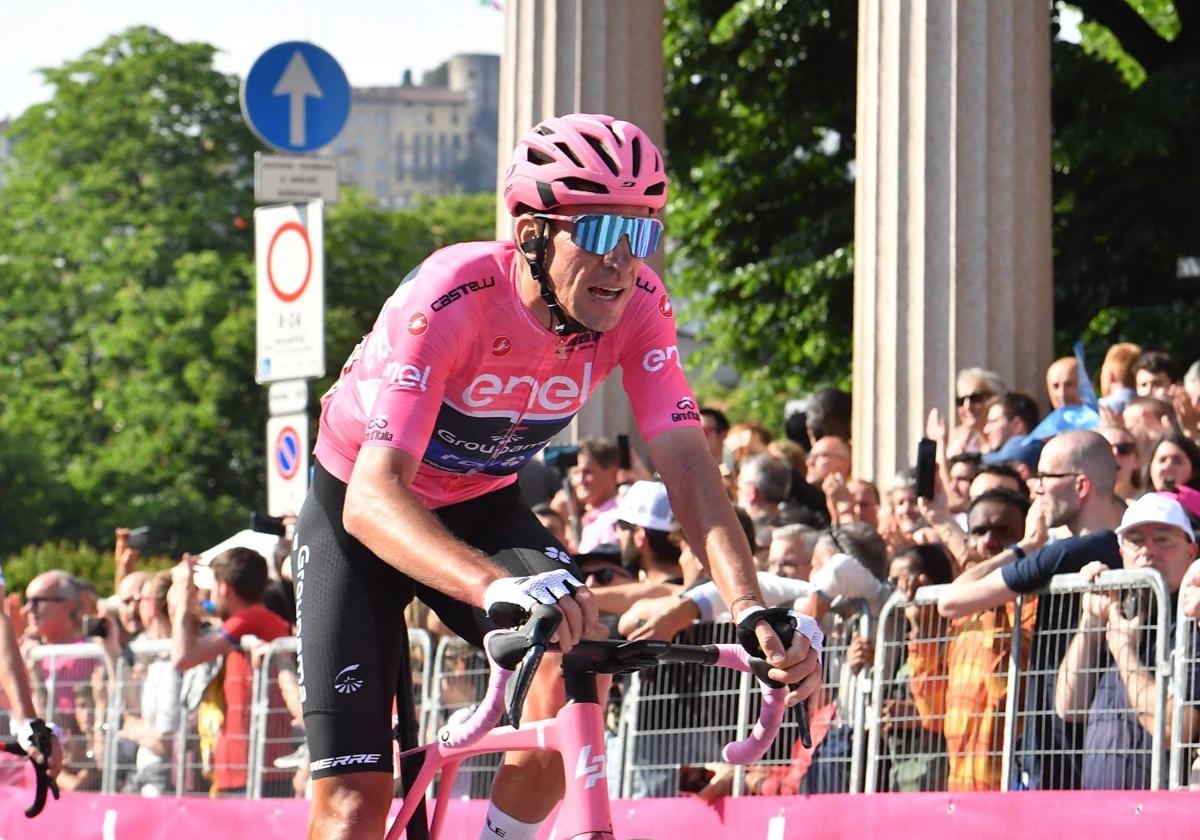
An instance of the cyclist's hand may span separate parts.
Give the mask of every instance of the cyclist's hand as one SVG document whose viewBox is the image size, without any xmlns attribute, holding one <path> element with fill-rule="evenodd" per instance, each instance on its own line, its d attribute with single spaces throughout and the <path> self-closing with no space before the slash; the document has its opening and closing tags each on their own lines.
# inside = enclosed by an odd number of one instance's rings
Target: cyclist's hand
<svg viewBox="0 0 1200 840">
<path fill-rule="evenodd" d="M 531 576 L 498 578 L 489 584 L 484 594 L 484 609 L 495 618 L 494 608 L 498 605 L 512 605 L 526 612 L 539 603 L 557 606 L 565 618 L 554 638 L 563 652 L 569 651 L 583 636 L 586 628 L 599 623 L 599 616 L 594 597 L 586 587 L 566 570 L 556 570 Z"/>
<path fill-rule="evenodd" d="M 754 631 L 765 658 L 772 667 L 768 674 L 769 678 L 792 687 L 784 701 L 790 708 L 806 700 L 818 690 L 821 684 L 821 655 L 823 635 L 817 622 L 810 616 L 792 612 L 797 622 L 797 630 L 793 634 L 791 645 L 785 649 L 779 637 L 768 621 L 764 620 L 755 624 Z M 752 607 L 739 614 L 739 624 L 744 621 L 749 610 L 757 611 L 763 609 Z"/>
<path fill-rule="evenodd" d="M 48 727 L 42 720 L 26 720 L 20 726 L 17 732 L 17 741 L 29 757 L 34 762 L 45 767 L 48 775 L 52 779 L 57 777 L 62 769 L 63 755 L 61 740 L 61 731 L 55 726 Z M 37 745 L 38 741 L 43 739 L 33 737 L 38 729 L 44 730 L 49 736 L 50 746 L 50 754 L 48 757 Z"/>
</svg>

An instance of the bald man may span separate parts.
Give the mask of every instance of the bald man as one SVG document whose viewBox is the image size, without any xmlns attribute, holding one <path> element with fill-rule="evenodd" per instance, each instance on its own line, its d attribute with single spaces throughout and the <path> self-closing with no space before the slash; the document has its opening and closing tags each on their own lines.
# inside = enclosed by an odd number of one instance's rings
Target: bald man
<svg viewBox="0 0 1200 840">
<path fill-rule="evenodd" d="M 1081 404 L 1078 369 L 1075 357 L 1064 357 L 1056 360 L 1048 367 L 1046 375 L 1046 386 L 1050 402 L 1053 409 L 1058 409 L 1065 406 Z"/>
<path fill-rule="evenodd" d="M 1114 529 L 1120 524 L 1125 505 L 1114 493 L 1118 465 L 1107 440 L 1094 431 L 1070 431 L 1051 438 L 1043 448 L 1032 487 L 1037 497 L 1026 521 L 1025 537 L 995 556 L 967 568 L 941 595 L 938 606 L 943 616 L 954 618 L 993 608 L 1044 588 L 1055 575 L 1079 572 L 1086 564 L 1097 561 L 1115 569 L 1122 566 Z M 1024 708 L 1036 725 L 1027 725 L 1016 759 L 1019 782 L 1025 787 L 1040 789 L 1071 789 L 1079 787 L 1082 728 L 1070 726 L 1054 715 L 1054 674 L 1079 619 L 1077 598 L 1042 596 L 1039 601 Z M 1065 525 L 1073 536 L 1047 544 L 1048 529 Z"/>
</svg>

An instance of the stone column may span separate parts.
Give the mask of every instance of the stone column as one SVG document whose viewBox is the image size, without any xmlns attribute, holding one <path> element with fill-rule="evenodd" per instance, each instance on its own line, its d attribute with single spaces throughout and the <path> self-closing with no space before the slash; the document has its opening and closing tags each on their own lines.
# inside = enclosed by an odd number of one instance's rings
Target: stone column
<svg viewBox="0 0 1200 840">
<path fill-rule="evenodd" d="M 540 120 L 552 116 L 578 112 L 606 113 L 638 124 L 663 148 L 663 0 L 623 0 L 617 3 L 593 0 L 511 0 L 505 3 L 505 41 L 501 58 L 499 125 L 498 182 L 502 183 L 516 139 Z M 599 388 L 570 426 L 570 439 L 632 431 L 633 421 L 618 372 Z M 497 204 L 497 239 L 512 236 L 511 220 L 501 200 Z M 650 263 L 661 274 L 661 254 Z"/>
<path fill-rule="evenodd" d="M 935 406 L 952 419 L 956 370 L 974 365 L 994 369 L 1011 385 L 1043 398 L 1043 373 L 1052 356 L 1049 10 L 1044 0 L 1013 0 L 1001 3 L 978 0 L 859 0 L 854 349 L 854 473 L 886 484 L 897 470 L 912 464 L 928 410 Z"/>
</svg>

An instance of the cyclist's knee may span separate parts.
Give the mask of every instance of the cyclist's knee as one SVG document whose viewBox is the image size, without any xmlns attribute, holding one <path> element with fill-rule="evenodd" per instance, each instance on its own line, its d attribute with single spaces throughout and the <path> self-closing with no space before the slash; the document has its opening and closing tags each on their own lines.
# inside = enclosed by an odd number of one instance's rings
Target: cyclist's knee
<svg viewBox="0 0 1200 840">
<path fill-rule="evenodd" d="M 382 836 L 391 803 L 394 783 L 390 774 L 372 772 L 347 774 L 313 780 L 313 800 L 309 818 L 308 833 L 310 840 L 333 838 L 340 840 L 374 839 Z"/>
</svg>

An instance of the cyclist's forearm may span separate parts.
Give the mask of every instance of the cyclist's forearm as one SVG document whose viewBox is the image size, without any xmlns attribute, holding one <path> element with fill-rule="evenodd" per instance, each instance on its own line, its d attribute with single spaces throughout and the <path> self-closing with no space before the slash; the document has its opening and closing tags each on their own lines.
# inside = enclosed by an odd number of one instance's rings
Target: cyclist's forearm
<svg viewBox="0 0 1200 840">
<path fill-rule="evenodd" d="M 29 679 L 12 626 L 6 616 L 0 616 L 0 687 L 10 699 L 15 717 L 21 721 L 37 717 L 33 702 Z"/>
<path fill-rule="evenodd" d="M 347 531 L 387 563 L 417 581 L 461 601 L 479 606 L 483 603 L 484 591 L 489 583 L 508 574 L 483 554 L 455 538 L 403 483 L 399 475 L 356 483 L 352 478 L 347 492 L 343 521 Z"/>
<path fill-rule="evenodd" d="M 705 448 L 701 449 L 697 457 L 681 457 L 669 460 L 658 456 L 651 443 L 652 452 L 668 487 L 673 511 L 682 524 L 691 549 L 710 574 L 725 603 L 731 607 L 735 619 L 744 608 L 763 602 L 749 546 L 726 493 L 715 463 Z"/>
</svg>

